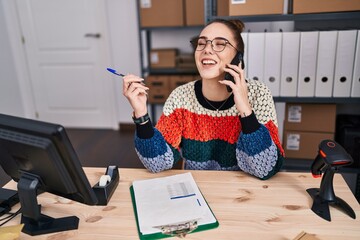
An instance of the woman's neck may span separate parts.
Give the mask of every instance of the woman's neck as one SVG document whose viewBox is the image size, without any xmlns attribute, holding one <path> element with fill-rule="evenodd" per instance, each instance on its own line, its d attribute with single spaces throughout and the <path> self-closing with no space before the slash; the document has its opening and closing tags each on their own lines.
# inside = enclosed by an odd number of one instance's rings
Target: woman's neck
<svg viewBox="0 0 360 240">
<path fill-rule="evenodd" d="M 227 92 L 226 85 L 220 84 L 218 81 L 218 79 L 202 79 L 202 92 L 205 98 L 211 101 L 222 101 L 228 98 L 231 94 L 232 93 Z"/>
</svg>

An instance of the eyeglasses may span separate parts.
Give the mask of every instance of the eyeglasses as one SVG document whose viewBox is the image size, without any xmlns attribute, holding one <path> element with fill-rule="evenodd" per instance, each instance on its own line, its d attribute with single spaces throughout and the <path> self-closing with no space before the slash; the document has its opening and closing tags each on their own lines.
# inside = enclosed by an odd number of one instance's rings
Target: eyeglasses
<svg viewBox="0 0 360 240">
<path fill-rule="evenodd" d="M 200 37 L 198 38 L 196 38 L 190 42 L 195 50 L 197 51 L 201 51 L 205 49 L 208 42 L 212 43 L 211 44 L 212 49 L 216 52 L 220 52 L 224 50 L 227 44 L 228 44 L 237 50 L 237 48 L 230 43 L 227 39 L 219 37 L 212 40 L 207 40 L 206 38 Z"/>
</svg>

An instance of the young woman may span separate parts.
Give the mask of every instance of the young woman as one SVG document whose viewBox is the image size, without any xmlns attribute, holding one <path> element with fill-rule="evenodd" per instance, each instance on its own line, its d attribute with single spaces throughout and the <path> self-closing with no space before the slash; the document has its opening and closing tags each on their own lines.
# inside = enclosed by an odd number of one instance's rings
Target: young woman
<svg viewBox="0 0 360 240">
<path fill-rule="evenodd" d="M 133 75 L 124 76 L 123 93 L 129 101 L 134 111 L 133 118 L 136 125 L 135 146 L 137 154 L 146 168 L 153 172 L 157 172 L 172 168 L 175 163 L 181 159 L 185 161 L 185 169 L 222 170 L 241 170 L 262 179 L 268 179 L 280 170 L 282 165 L 284 152 L 279 141 L 276 114 L 273 99 L 269 90 L 263 83 L 253 80 L 245 79 L 241 61 L 239 65 L 229 64 L 238 52 L 244 54 L 244 44 L 240 34 L 245 26 L 238 20 L 226 20 L 218 19 L 207 24 L 198 37 L 191 41 L 194 48 L 195 60 L 201 79 L 178 87 L 171 93 L 164 106 L 162 114 L 156 126 L 153 127 L 147 113 L 146 96 L 147 87 L 142 83 L 143 79 Z M 234 82 L 224 79 L 227 72 L 234 78 Z"/>
</svg>

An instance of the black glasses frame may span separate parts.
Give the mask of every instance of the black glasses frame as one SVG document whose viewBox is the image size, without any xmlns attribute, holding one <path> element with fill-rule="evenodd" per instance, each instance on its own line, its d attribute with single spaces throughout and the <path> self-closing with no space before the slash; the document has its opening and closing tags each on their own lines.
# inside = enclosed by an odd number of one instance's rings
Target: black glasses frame
<svg viewBox="0 0 360 240">
<path fill-rule="evenodd" d="M 206 47 L 208 43 L 209 42 L 210 42 L 212 50 L 216 52 L 221 52 L 225 50 L 227 44 L 228 44 L 236 50 L 238 51 L 236 47 L 231 44 L 226 38 L 218 37 L 215 38 L 211 40 L 207 39 L 203 37 L 197 37 L 190 41 L 194 50 L 197 51 L 203 51 Z M 220 51 L 215 50 L 213 44 L 211 43 L 215 40 L 223 40 L 225 41 L 225 45 L 223 49 Z M 203 48 L 202 49 L 198 49 L 198 43 L 199 39 L 201 39 L 205 40 L 205 44 Z"/>
</svg>

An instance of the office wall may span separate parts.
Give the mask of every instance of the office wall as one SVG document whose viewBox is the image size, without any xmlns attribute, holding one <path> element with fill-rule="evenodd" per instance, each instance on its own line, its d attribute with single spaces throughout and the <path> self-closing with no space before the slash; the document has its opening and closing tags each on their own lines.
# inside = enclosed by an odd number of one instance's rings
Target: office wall
<svg viewBox="0 0 360 240">
<path fill-rule="evenodd" d="M 5 15 L 4 0 L 0 0 L 0 113 L 2 113 L 19 116 L 24 116 L 24 111 L 20 89 L 16 72 L 14 65 L 14 61 L 13 54 L 11 50 L 10 41 L 8 37 L 8 31 L 5 20 Z"/>
<path fill-rule="evenodd" d="M 13 19 L 16 19 L 16 4 L 11 0 L 0 0 L 0 100 L 0 112 L 8 114 L 26 117 L 34 117 L 35 113 L 35 107 L 32 102 L 31 87 L 26 75 L 26 63 L 21 44 L 19 40 L 21 38 L 19 24 Z M 111 55 L 113 67 L 125 73 L 140 74 L 139 37 L 136 5 L 136 1 L 130 0 L 106 0 L 106 6 L 109 26 Z M 132 110 L 128 102 L 122 95 L 122 83 L 119 77 L 116 82 L 115 93 L 117 104 L 117 117 L 119 122 L 132 122 L 131 115 Z"/>
<path fill-rule="evenodd" d="M 107 5 L 110 39 L 110 47 L 113 65 L 114 68 L 126 74 L 129 73 L 141 75 L 139 42 L 138 21 L 137 8 L 136 1 L 132 0 L 107 0 Z M 116 94 L 115 94 L 118 104 L 118 121 L 121 123 L 128 123 L 132 122 L 131 113 L 132 115 L 132 109 L 126 98 L 122 94 L 122 78 L 115 78 L 119 80 L 115 82 L 115 90 Z"/>
</svg>

